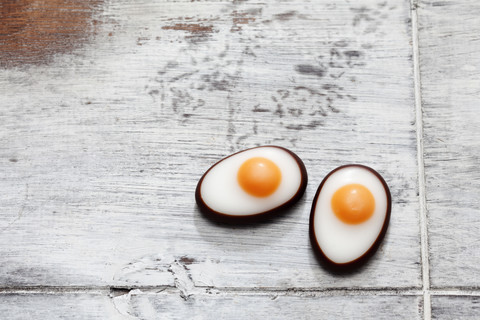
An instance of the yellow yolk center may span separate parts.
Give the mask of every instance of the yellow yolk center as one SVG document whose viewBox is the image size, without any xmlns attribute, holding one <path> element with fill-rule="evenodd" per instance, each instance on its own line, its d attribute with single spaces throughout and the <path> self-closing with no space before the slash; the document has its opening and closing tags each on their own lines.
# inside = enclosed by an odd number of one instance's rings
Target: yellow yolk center
<svg viewBox="0 0 480 320">
<path fill-rule="evenodd" d="M 373 215 L 375 208 L 375 201 L 374 197 L 368 188 L 360 184 L 348 184 L 338 189 L 334 194 L 331 200 L 331 206 L 333 211 L 338 218 L 345 223 L 350 224 L 359 224 L 368 220 Z"/>
<path fill-rule="evenodd" d="M 256 157 L 246 160 L 240 167 L 237 174 L 237 180 L 244 191 L 253 196 L 260 197 L 266 197 L 274 193 L 280 184 L 282 177 L 279 167 L 271 160 L 261 157 Z"/>
</svg>

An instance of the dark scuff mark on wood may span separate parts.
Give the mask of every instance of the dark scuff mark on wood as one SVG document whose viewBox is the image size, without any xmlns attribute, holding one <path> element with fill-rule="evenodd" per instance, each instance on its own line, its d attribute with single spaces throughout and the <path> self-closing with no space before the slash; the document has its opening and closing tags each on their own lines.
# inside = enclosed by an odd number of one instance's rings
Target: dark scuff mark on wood
<svg viewBox="0 0 480 320">
<path fill-rule="evenodd" d="M 194 258 L 186 256 L 181 256 L 183 257 L 180 257 L 178 261 L 184 265 L 190 265 L 196 262 L 196 260 Z"/>
<path fill-rule="evenodd" d="M 277 90 L 277 92 L 280 96 L 282 100 L 288 98 L 290 94 L 291 93 L 287 90 Z"/>
<path fill-rule="evenodd" d="M 293 90 L 300 91 L 298 90 L 303 90 L 308 92 L 312 95 L 325 95 L 311 88 L 303 86 L 297 86 L 293 88 L 295 89 Z"/>
<path fill-rule="evenodd" d="M 214 90 L 223 91 L 229 91 L 230 85 L 231 85 L 227 80 L 223 79 L 221 80 L 214 80 L 210 82 L 211 85 Z"/>
<path fill-rule="evenodd" d="M 157 72 L 159 75 L 163 75 L 167 73 L 168 70 L 174 69 L 178 67 L 179 65 L 180 64 L 176 61 L 168 61 L 168 62 L 165 67 Z"/>
<path fill-rule="evenodd" d="M 130 288 L 124 287 L 110 287 L 110 297 L 114 298 L 120 296 L 128 294 L 131 290 Z"/>
<path fill-rule="evenodd" d="M 251 111 L 258 113 L 263 113 L 270 112 L 270 110 L 265 108 L 260 108 L 260 105 L 255 105 L 253 110 Z"/>
<path fill-rule="evenodd" d="M 299 131 L 307 129 L 314 129 L 318 127 L 323 125 L 322 121 L 318 120 L 314 120 L 309 123 L 302 125 L 288 125 L 284 127 L 287 129 Z"/>
<path fill-rule="evenodd" d="M 254 22 L 256 19 L 252 17 L 235 17 L 237 18 L 233 18 L 233 20 L 232 20 L 234 24 L 247 24 L 251 22 Z"/>
<path fill-rule="evenodd" d="M 188 32 L 188 35 L 184 38 L 188 41 L 192 43 L 197 43 L 208 40 L 213 33 L 218 31 L 214 29 L 214 26 L 210 24 L 196 23 L 178 23 L 162 27 L 163 30 L 171 30 Z"/>
<path fill-rule="evenodd" d="M 335 90 L 343 90 L 344 88 L 339 86 L 335 84 L 324 84 L 323 86 L 322 84 L 322 89 L 326 90 L 327 91 L 331 91 L 335 92 Z"/>
<path fill-rule="evenodd" d="M 350 100 L 354 101 L 355 97 L 345 94 L 347 89 L 339 85 L 338 80 L 348 74 L 348 70 L 356 67 L 365 65 L 365 53 L 356 47 L 350 47 L 350 42 L 345 39 L 338 39 L 337 41 L 330 43 L 330 48 L 327 55 L 318 54 L 316 62 L 293 65 L 295 71 L 302 75 L 318 77 L 318 81 L 313 87 L 307 78 L 299 79 L 298 85 L 294 86 L 292 90 L 276 90 L 276 94 L 271 96 L 272 104 L 261 108 L 258 106 L 254 107 L 252 111 L 256 113 L 263 112 L 272 114 L 279 125 L 286 129 L 298 131 L 305 130 L 311 130 L 324 125 L 327 117 L 332 114 L 337 114 L 342 111 L 336 107 L 336 101 L 348 98 Z M 286 123 L 281 119 L 288 116 L 289 122 Z"/>
<path fill-rule="evenodd" d="M 174 77 L 169 80 L 169 82 L 175 82 L 184 79 L 189 78 L 193 75 L 199 72 L 199 70 L 195 70 L 195 71 L 184 73 Z"/>
<path fill-rule="evenodd" d="M 205 74 L 201 76 L 201 81 L 207 84 L 208 84 L 208 90 L 211 91 L 229 91 L 233 85 L 234 79 L 232 76 L 225 74 L 221 74 L 221 73 L 217 71 L 212 74 Z"/>
<path fill-rule="evenodd" d="M 230 31 L 233 32 L 237 32 L 242 30 L 242 25 L 247 25 L 251 23 L 256 21 L 257 17 L 261 16 L 262 10 L 261 8 L 254 8 L 256 9 L 251 9 L 243 11 L 236 11 L 236 10 L 231 13 L 232 21 L 233 24 Z"/>
<path fill-rule="evenodd" d="M 343 52 L 345 56 L 347 56 L 349 58 L 359 58 L 363 56 L 363 52 L 355 50 L 349 50 L 344 52 Z"/>
<path fill-rule="evenodd" d="M 438 2 L 434 2 L 430 5 L 433 7 L 439 7 L 450 6 L 455 2 L 449 1 L 436 1 Z"/>
<path fill-rule="evenodd" d="M 281 21 L 287 21 L 293 18 L 297 15 L 297 12 L 292 10 L 293 11 L 288 11 L 280 14 L 276 14 L 275 13 L 274 18 Z"/>
<path fill-rule="evenodd" d="M 236 144 L 237 146 L 241 146 L 245 144 L 243 142 L 249 138 L 251 136 L 247 135 L 243 135 L 241 136 L 236 140 Z"/>
<path fill-rule="evenodd" d="M 273 113 L 276 115 L 281 118 L 285 115 L 284 114 L 283 105 L 281 104 L 277 104 L 277 108 L 275 112 Z"/>
<path fill-rule="evenodd" d="M 192 34 L 202 34 L 211 33 L 215 30 L 213 30 L 213 25 L 206 25 L 195 23 L 178 23 L 176 24 L 162 27 L 162 29 L 167 30 L 187 31 L 188 32 Z"/>
<path fill-rule="evenodd" d="M 288 108 L 287 111 L 288 109 L 288 114 L 295 117 L 299 117 L 302 116 L 303 112 L 303 110 L 298 108 Z"/>
<path fill-rule="evenodd" d="M 94 35 L 100 21 L 94 19 L 95 14 L 99 11 L 103 0 L 87 0 L 83 1 L 55 0 L 44 1 L 40 0 L 19 0 L 15 1 L 7 0 L 0 3 L 0 67 L 11 67 L 32 64 L 44 64 L 50 62 L 54 55 L 68 53 L 80 47 Z"/>
<path fill-rule="evenodd" d="M 296 65 L 294 70 L 301 74 L 310 75 L 314 75 L 318 77 L 323 77 L 325 74 L 325 69 L 321 67 L 306 64 L 302 64 L 300 65 Z"/>
<path fill-rule="evenodd" d="M 357 8 L 351 8 L 350 10 L 355 13 L 355 15 L 352 21 L 352 25 L 358 33 L 362 34 L 379 33 L 379 26 L 383 24 L 383 22 L 387 20 L 390 15 L 386 12 L 394 8 L 387 8 L 387 6 L 378 5 L 378 10 L 370 8 L 364 6 Z"/>
<path fill-rule="evenodd" d="M 256 57 L 256 55 L 253 51 L 249 46 L 246 46 L 242 53 L 242 54 L 247 55 L 254 57 Z"/>
<path fill-rule="evenodd" d="M 137 40 L 137 45 L 141 46 L 149 41 L 151 39 L 148 37 L 138 37 Z"/>
</svg>

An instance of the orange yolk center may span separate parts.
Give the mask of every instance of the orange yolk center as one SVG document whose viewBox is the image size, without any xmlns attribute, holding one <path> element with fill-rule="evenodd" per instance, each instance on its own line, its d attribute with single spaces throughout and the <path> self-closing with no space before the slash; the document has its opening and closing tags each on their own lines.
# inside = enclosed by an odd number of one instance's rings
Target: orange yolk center
<svg viewBox="0 0 480 320">
<path fill-rule="evenodd" d="M 280 184 L 282 177 L 279 167 L 271 160 L 261 157 L 256 157 L 246 160 L 240 167 L 237 174 L 237 180 L 244 191 L 253 196 L 260 197 L 266 197 L 274 193 Z"/>
<path fill-rule="evenodd" d="M 350 224 L 359 224 L 368 220 L 373 215 L 375 208 L 375 201 L 374 197 L 368 188 L 360 184 L 348 184 L 338 189 L 334 194 L 331 200 L 331 206 L 333 211 L 338 218 L 345 223 Z"/>
</svg>

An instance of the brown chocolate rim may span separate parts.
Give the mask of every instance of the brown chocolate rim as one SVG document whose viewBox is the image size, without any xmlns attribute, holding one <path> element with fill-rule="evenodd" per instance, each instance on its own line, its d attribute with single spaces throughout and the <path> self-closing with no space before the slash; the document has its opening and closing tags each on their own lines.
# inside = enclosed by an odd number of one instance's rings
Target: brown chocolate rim
<svg viewBox="0 0 480 320">
<path fill-rule="evenodd" d="M 301 159 L 293 152 L 283 147 L 272 145 L 267 145 L 265 146 L 260 146 L 243 150 L 235 153 L 224 158 L 212 165 L 203 175 L 198 182 L 195 193 L 195 199 L 200 211 L 216 221 L 227 223 L 232 223 L 230 222 L 239 223 L 246 222 L 246 223 L 259 221 L 270 217 L 274 214 L 278 213 L 297 202 L 304 194 L 308 181 L 308 177 L 305 165 Z M 240 153 L 259 148 L 266 148 L 264 147 L 273 148 L 277 148 L 286 152 L 294 158 L 299 168 L 301 175 L 301 180 L 299 188 L 293 197 L 281 205 L 266 211 L 248 215 L 231 215 L 213 210 L 203 200 L 201 196 L 201 187 L 204 179 L 211 169 L 223 161 Z"/>
<path fill-rule="evenodd" d="M 322 181 L 317 191 L 313 200 L 310 217 L 309 226 L 309 232 L 311 244 L 318 259 L 327 269 L 331 269 L 333 271 L 350 271 L 361 266 L 376 252 L 386 233 L 389 224 L 391 213 L 391 195 L 388 186 L 382 176 L 376 171 L 368 166 L 357 164 L 348 164 L 336 168 L 329 173 L 327 175 Z M 387 198 L 387 206 L 385 219 L 382 228 L 373 244 L 365 253 L 355 260 L 345 263 L 337 263 L 329 259 L 323 252 L 318 243 L 315 232 L 314 223 L 315 211 L 318 198 L 323 186 L 330 176 L 337 171 L 349 167 L 357 167 L 365 169 L 374 174 L 380 181 L 383 184 Z"/>
</svg>

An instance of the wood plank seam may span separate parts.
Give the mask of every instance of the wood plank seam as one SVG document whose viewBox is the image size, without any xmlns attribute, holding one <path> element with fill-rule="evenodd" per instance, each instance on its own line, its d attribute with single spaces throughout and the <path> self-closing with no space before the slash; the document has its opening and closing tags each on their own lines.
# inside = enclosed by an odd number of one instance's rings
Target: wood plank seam
<svg viewBox="0 0 480 320">
<path fill-rule="evenodd" d="M 423 297 L 424 302 L 423 309 L 423 315 L 425 320 L 431 319 L 431 302 L 430 279 L 429 272 L 430 268 L 429 263 L 428 240 L 428 229 L 427 225 L 428 219 L 427 215 L 426 194 L 426 187 L 424 165 L 424 155 L 423 126 L 421 90 L 420 60 L 418 28 L 418 13 L 417 9 L 418 5 L 417 0 L 411 0 L 411 17 L 413 62 L 415 106 L 416 118 L 417 157 L 418 175 L 418 192 L 419 202 L 421 253 Z"/>
<path fill-rule="evenodd" d="M 300 287 L 283 289 L 284 288 L 278 288 L 258 287 L 254 288 L 236 287 L 198 287 L 198 294 L 206 294 L 212 292 L 223 294 L 245 294 L 256 295 L 275 294 L 285 296 L 392 296 L 424 296 L 423 289 L 413 288 L 338 288 L 333 289 L 315 288 L 304 288 Z M 10 287 L 0 288 L 0 295 L 23 294 L 49 295 L 62 294 L 91 294 L 106 295 L 112 297 L 123 295 L 136 291 L 145 294 L 156 294 L 164 292 L 173 294 L 178 293 L 179 289 L 175 286 L 147 286 L 125 287 L 102 286 L 74 287 L 50 287 L 41 286 L 37 287 Z M 453 288 L 430 289 L 430 296 L 479 297 L 480 297 L 480 288 Z"/>
</svg>

